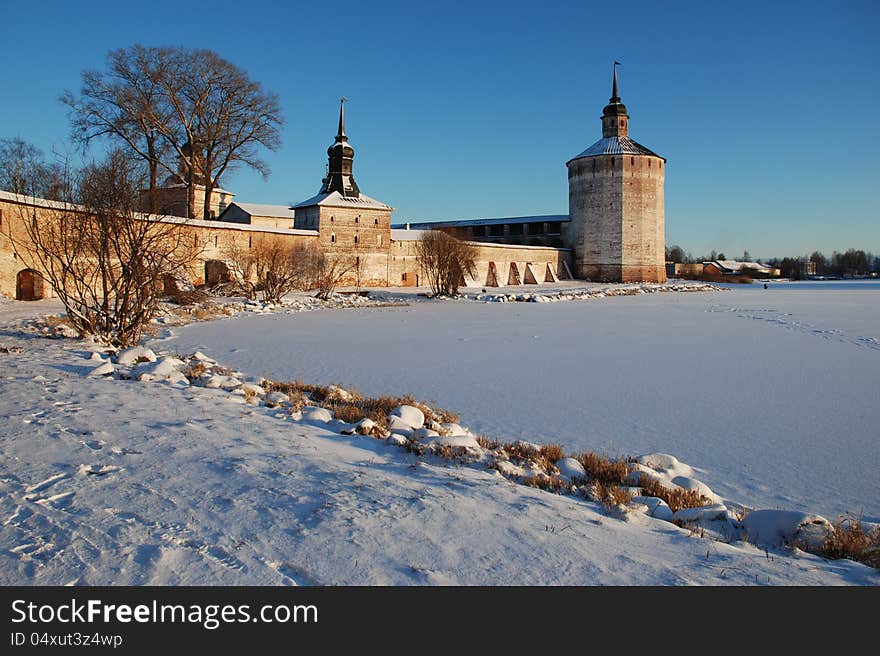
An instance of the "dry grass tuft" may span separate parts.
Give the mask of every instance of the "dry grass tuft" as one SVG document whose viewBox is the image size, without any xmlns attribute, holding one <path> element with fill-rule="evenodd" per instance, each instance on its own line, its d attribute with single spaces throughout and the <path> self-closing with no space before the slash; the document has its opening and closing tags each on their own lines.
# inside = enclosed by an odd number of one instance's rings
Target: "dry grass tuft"
<svg viewBox="0 0 880 656">
<path fill-rule="evenodd" d="M 184 373 L 184 374 L 190 381 L 200 378 L 207 373 L 208 369 L 204 363 L 200 362 L 195 362 L 197 363 L 190 364 Z"/>
<path fill-rule="evenodd" d="M 874 568 L 880 568 L 880 526 L 866 531 L 860 519 L 853 517 L 844 517 L 835 522 L 833 529 L 826 538 L 818 554 L 828 559 L 847 559 L 862 563 Z"/>
<path fill-rule="evenodd" d="M 555 463 L 565 457 L 564 451 L 561 445 L 553 444 L 541 446 L 536 460 L 541 467 L 548 473 L 552 473 L 558 471 Z"/>
<path fill-rule="evenodd" d="M 558 494 L 570 492 L 572 487 L 570 483 L 557 476 L 536 475 L 523 479 L 522 484 L 531 487 L 540 489 Z"/>
<path fill-rule="evenodd" d="M 595 483 L 595 494 L 598 500 L 604 505 L 606 512 L 610 512 L 620 506 L 627 506 L 631 501 L 631 496 L 628 490 L 624 489 L 617 484 L 612 482 L 605 482 L 597 480 Z"/>
<path fill-rule="evenodd" d="M 170 303 L 181 306 L 190 306 L 199 303 L 203 303 L 209 300 L 210 296 L 205 292 L 201 290 L 192 290 L 190 291 L 181 291 L 169 296 L 168 300 Z"/>
<path fill-rule="evenodd" d="M 332 405 L 326 406 L 333 412 L 335 417 L 341 421 L 348 423 L 357 423 L 366 417 L 363 408 L 353 404 L 333 403 Z"/>
<path fill-rule="evenodd" d="M 700 507 L 711 505 L 712 501 L 693 490 L 686 490 L 682 488 L 672 488 L 664 486 L 659 482 L 644 476 L 640 476 L 638 485 L 641 487 L 645 496 L 657 497 L 666 502 L 672 512 L 677 512 L 679 509 Z"/>
<path fill-rule="evenodd" d="M 606 456 L 596 454 L 592 451 L 584 453 L 578 454 L 573 457 L 584 467 L 588 479 L 607 485 L 611 484 L 618 485 L 623 485 L 626 481 L 629 474 L 629 468 L 625 459 L 617 460 L 613 460 Z"/>
<path fill-rule="evenodd" d="M 523 462 L 536 459 L 540 453 L 540 449 L 529 443 L 521 441 L 504 443 L 500 446 L 508 457 L 515 462 Z"/>
<path fill-rule="evenodd" d="M 475 438 L 478 444 L 484 449 L 491 451 L 493 451 L 497 449 L 501 446 L 501 442 L 497 440 L 488 438 L 487 436 L 481 434 Z"/>
</svg>

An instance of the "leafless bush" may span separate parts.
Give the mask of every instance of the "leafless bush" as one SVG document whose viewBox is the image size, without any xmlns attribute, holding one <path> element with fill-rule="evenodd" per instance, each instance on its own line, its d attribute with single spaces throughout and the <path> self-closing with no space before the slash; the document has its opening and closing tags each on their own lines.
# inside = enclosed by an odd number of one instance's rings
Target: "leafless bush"
<svg viewBox="0 0 880 656">
<path fill-rule="evenodd" d="M 318 289 L 317 297 L 323 300 L 329 300 L 344 278 L 358 269 L 359 263 L 356 257 L 341 253 L 325 253 L 315 250 L 309 252 L 309 258 L 307 263 L 313 287 Z"/>
<path fill-rule="evenodd" d="M 584 468 L 588 479 L 607 484 L 621 485 L 625 483 L 629 474 L 629 468 L 625 460 L 613 460 L 606 456 L 596 454 L 592 452 L 587 452 L 573 456 Z"/>
<path fill-rule="evenodd" d="M 254 235 L 249 247 L 235 243 L 228 248 L 226 254 L 226 262 L 235 278 L 249 299 L 255 299 L 258 291 L 262 291 L 264 301 L 271 303 L 279 303 L 284 295 L 294 290 L 308 288 L 315 274 L 316 256 L 314 250 L 302 251 L 296 250 L 294 244 L 277 235 Z"/>
<path fill-rule="evenodd" d="M 876 527 L 866 530 L 861 520 L 855 517 L 844 517 L 835 522 L 832 530 L 825 539 L 819 554 L 828 559 L 848 559 L 866 564 L 871 567 L 880 568 L 880 527 Z"/>
<path fill-rule="evenodd" d="M 121 153 L 112 153 L 105 162 L 90 165 L 77 175 L 67 197 L 79 203 L 59 203 L 54 209 L 22 206 L 23 236 L 11 238 L 16 254 L 30 266 L 40 271 L 64 305 L 70 321 L 78 331 L 117 345 L 131 344 L 138 339 L 144 327 L 156 313 L 164 276 L 179 274 L 198 252 L 191 235 L 184 235 L 184 225 L 143 216 L 137 212 L 141 180 L 131 163 Z"/>
<path fill-rule="evenodd" d="M 477 252 L 474 246 L 441 231 L 427 231 L 416 243 L 416 256 L 420 266 L 425 273 L 433 294 L 457 294 L 459 287 L 465 283 L 465 277 L 474 277 L 476 271 L 475 264 Z"/>
<path fill-rule="evenodd" d="M 644 495 L 659 498 L 666 502 L 672 512 L 676 512 L 684 508 L 691 508 L 707 506 L 711 504 L 711 500 L 693 490 L 688 490 L 678 487 L 668 487 L 656 480 L 643 476 L 639 476 L 639 486 L 642 490 Z"/>
</svg>

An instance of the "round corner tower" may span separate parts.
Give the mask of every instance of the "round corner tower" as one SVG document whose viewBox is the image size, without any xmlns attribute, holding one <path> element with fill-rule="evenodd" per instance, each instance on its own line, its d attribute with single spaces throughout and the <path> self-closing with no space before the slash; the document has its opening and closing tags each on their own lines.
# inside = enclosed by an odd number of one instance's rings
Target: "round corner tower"
<svg viewBox="0 0 880 656">
<path fill-rule="evenodd" d="M 611 282 L 666 282 L 665 259 L 664 193 L 665 159 L 628 137 L 628 112 L 618 96 L 616 65 L 615 61 L 612 96 L 602 115 L 602 138 L 580 154 L 568 161 L 570 227 L 566 245 L 572 249 L 575 268 L 574 277 L 589 280 Z"/>
</svg>

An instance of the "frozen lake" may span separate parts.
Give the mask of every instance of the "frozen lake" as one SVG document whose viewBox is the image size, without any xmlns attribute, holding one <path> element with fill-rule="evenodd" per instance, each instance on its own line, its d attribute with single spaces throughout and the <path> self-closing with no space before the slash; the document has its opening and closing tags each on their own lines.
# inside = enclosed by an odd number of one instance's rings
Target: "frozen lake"
<svg viewBox="0 0 880 656">
<path fill-rule="evenodd" d="M 708 293 L 672 293 L 553 303 L 417 302 L 406 308 L 365 309 L 247 317 L 188 325 L 158 346 L 183 352 L 202 351 L 251 375 L 349 386 L 369 395 L 410 394 L 459 412 L 464 426 L 495 437 L 561 443 L 570 451 L 591 449 L 618 456 L 658 451 L 670 453 L 701 470 L 700 477 L 723 497 L 757 507 L 802 509 L 832 516 L 849 511 L 880 522 L 880 394 L 880 289 L 873 286 L 814 288 L 793 286 L 765 290 L 758 286 Z"/>
</svg>

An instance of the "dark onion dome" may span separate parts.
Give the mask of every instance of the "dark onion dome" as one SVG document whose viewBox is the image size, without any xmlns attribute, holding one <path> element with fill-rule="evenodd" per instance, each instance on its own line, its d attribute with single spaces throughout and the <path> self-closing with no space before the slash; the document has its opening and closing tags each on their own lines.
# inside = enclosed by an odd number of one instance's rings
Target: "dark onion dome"
<svg viewBox="0 0 880 656">
<path fill-rule="evenodd" d="M 354 153 L 354 150 L 352 146 L 346 142 L 341 141 L 337 141 L 329 147 L 327 151 L 330 156 L 334 155 L 336 151 L 341 150 L 343 157 L 352 157 Z"/>
<path fill-rule="evenodd" d="M 628 137 L 618 136 L 613 136 L 600 139 L 583 152 L 568 161 L 573 161 L 581 158 L 604 155 L 637 155 L 657 157 L 665 161 L 665 159 L 649 149 L 641 145 Z"/>
</svg>

